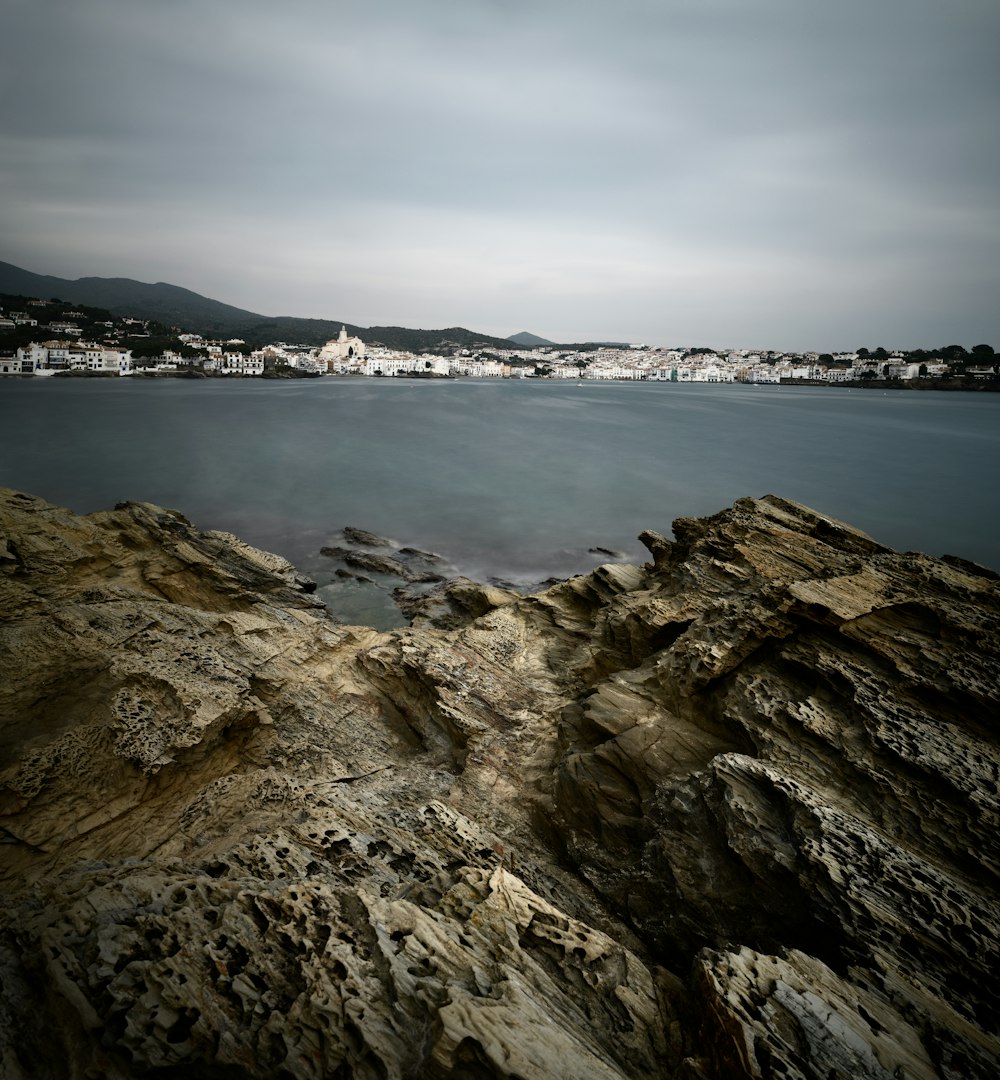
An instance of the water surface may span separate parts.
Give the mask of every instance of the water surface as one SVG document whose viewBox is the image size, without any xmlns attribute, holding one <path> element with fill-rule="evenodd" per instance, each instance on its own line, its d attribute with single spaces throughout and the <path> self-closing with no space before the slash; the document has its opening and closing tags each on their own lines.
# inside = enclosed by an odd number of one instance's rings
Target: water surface
<svg viewBox="0 0 1000 1080">
<path fill-rule="evenodd" d="M 345 524 L 357 525 L 445 555 L 465 574 L 529 581 L 579 572 L 601 561 L 587 550 L 598 544 L 636 560 L 646 555 L 634 538 L 645 527 L 669 533 L 673 517 L 714 513 L 744 495 L 780 494 L 847 521 L 897 549 L 956 554 L 1000 569 L 1000 498 L 991 472 L 1000 455 L 1000 396 L 976 393 L 863 391 L 833 388 L 477 380 L 427 381 L 362 379 L 198 381 L 132 378 L 115 380 L 9 379 L 0 384 L 0 481 L 84 513 L 128 499 L 152 501 L 180 510 L 200 527 L 232 530 L 253 544 L 282 553 L 321 582 L 331 580 L 330 563 L 317 555 Z M 349 590 L 329 591 L 350 618 L 363 616 Z"/>
</svg>

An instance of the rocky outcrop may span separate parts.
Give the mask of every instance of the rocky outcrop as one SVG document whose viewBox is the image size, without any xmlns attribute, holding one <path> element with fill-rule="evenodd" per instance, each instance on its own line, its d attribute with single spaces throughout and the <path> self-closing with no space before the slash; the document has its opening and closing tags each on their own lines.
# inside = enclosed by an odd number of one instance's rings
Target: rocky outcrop
<svg viewBox="0 0 1000 1080">
<path fill-rule="evenodd" d="M 349 567 L 373 572 L 389 578 L 399 578 L 411 584 L 439 583 L 445 580 L 445 575 L 440 571 L 447 568 L 446 561 L 436 554 L 425 552 L 410 546 L 402 546 L 394 541 L 352 526 L 347 526 L 341 532 L 344 545 L 323 546 L 319 551 L 322 556 L 340 561 Z"/>
<path fill-rule="evenodd" d="M 289 564 L 222 533 L 200 533 L 178 513 L 138 503 L 83 517 L 7 491 L 0 500 L 0 746 L 0 888 L 0 1073 L 6 1077 L 602 1077 L 991 1077 L 1000 1065 L 995 979 L 998 957 L 1000 609 L 996 574 L 960 560 L 894 553 L 849 527 L 776 497 L 742 500 L 714 518 L 676 521 L 673 540 L 646 532 L 647 566 L 608 565 L 530 596 L 459 580 L 412 604 L 415 627 L 382 633 L 336 623 Z"/>
</svg>

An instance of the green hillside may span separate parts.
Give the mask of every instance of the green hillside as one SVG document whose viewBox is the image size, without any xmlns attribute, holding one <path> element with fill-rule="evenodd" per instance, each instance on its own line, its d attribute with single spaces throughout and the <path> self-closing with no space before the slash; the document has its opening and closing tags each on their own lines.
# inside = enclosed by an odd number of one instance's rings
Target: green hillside
<svg viewBox="0 0 1000 1080">
<path fill-rule="evenodd" d="M 312 319 L 289 316 L 269 316 L 235 307 L 168 283 L 149 284 L 126 278 L 86 277 L 72 280 L 37 274 L 0 261 L 0 293 L 45 299 L 57 297 L 74 303 L 102 308 L 114 315 L 156 320 L 168 327 L 209 337 L 240 337 L 253 347 L 278 341 L 317 346 L 337 336 L 342 326 L 366 342 L 378 341 L 388 347 L 408 351 L 432 350 L 446 344 L 465 348 L 481 344 L 498 348 L 511 346 L 508 341 L 459 327 L 426 330 L 387 326 L 366 328 L 337 319 Z"/>
</svg>

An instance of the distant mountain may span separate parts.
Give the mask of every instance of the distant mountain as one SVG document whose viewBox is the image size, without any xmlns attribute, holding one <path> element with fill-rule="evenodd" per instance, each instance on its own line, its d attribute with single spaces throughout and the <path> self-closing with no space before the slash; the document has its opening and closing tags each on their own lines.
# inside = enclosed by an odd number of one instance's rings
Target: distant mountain
<svg viewBox="0 0 1000 1080">
<path fill-rule="evenodd" d="M 340 320 L 310 319 L 287 316 L 266 316 L 211 299 L 184 288 L 162 282 L 150 284 L 126 278 L 88 277 L 72 280 L 37 274 L 0 261 L 0 293 L 45 299 L 55 298 L 102 308 L 114 315 L 150 319 L 181 330 L 211 337 L 238 337 L 255 346 L 279 340 L 317 346 L 337 336 L 342 326 L 366 342 L 378 341 L 390 348 L 413 351 L 451 344 L 464 348 L 480 345 L 496 348 L 509 347 L 509 341 L 457 327 L 438 330 L 426 330 L 397 327 L 362 327 Z"/>
<path fill-rule="evenodd" d="M 515 344 L 528 348 L 547 346 L 566 351 L 592 351 L 598 348 L 606 347 L 617 348 L 630 348 L 629 344 L 624 342 L 592 341 L 573 343 L 556 343 L 527 331 L 523 331 L 506 338 L 508 343 Z"/>
<path fill-rule="evenodd" d="M 433 349 L 438 347 L 456 346 L 464 349 L 485 348 L 509 348 L 510 344 L 508 340 L 489 336 L 460 327 L 426 330 L 389 326 L 373 326 L 359 331 L 359 335 L 365 342 L 378 342 L 389 348 L 413 351 L 421 349 Z"/>
<path fill-rule="evenodd" d="M 507 337 L 507 341 L 529 348 L 539 346 L 553 346 L 555 343 L 527 331 L 523 331 Z"/>
</svg>

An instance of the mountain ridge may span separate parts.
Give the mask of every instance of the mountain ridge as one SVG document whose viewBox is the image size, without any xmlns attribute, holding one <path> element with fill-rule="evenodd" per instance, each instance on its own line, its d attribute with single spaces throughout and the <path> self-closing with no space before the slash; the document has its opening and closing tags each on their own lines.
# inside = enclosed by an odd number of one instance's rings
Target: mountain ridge
<svg viewBox="0 0 1000 1080">
<path fill-rule="evenodd" d="M 124 277 L 107 278 L 91 276 L 73 279 L 38 274 L 0 260 L 0 293 L 46 298 L 58 296 L 62 299 L 105 309 L 117 316 L 129 315 L 149 319 L 208 336 L 239 337 L 252 345 L 262 345 L 281 339 L 308 345 L 320 345 L 337 336 L 342 326 L 368 343 L 378 342 L 390 348 L 412 351 L 435 348 L 447 344 L 463 347 L 481 345 L 496 348 L 510 348 L 510 341 L 460 327 L 427 330 L 394 326 L 363 327 L 345 320 L 308 318 L 284 315 L 269 316 L 237 307 L 167 282 L 147 283 Z"/>
</svg>

